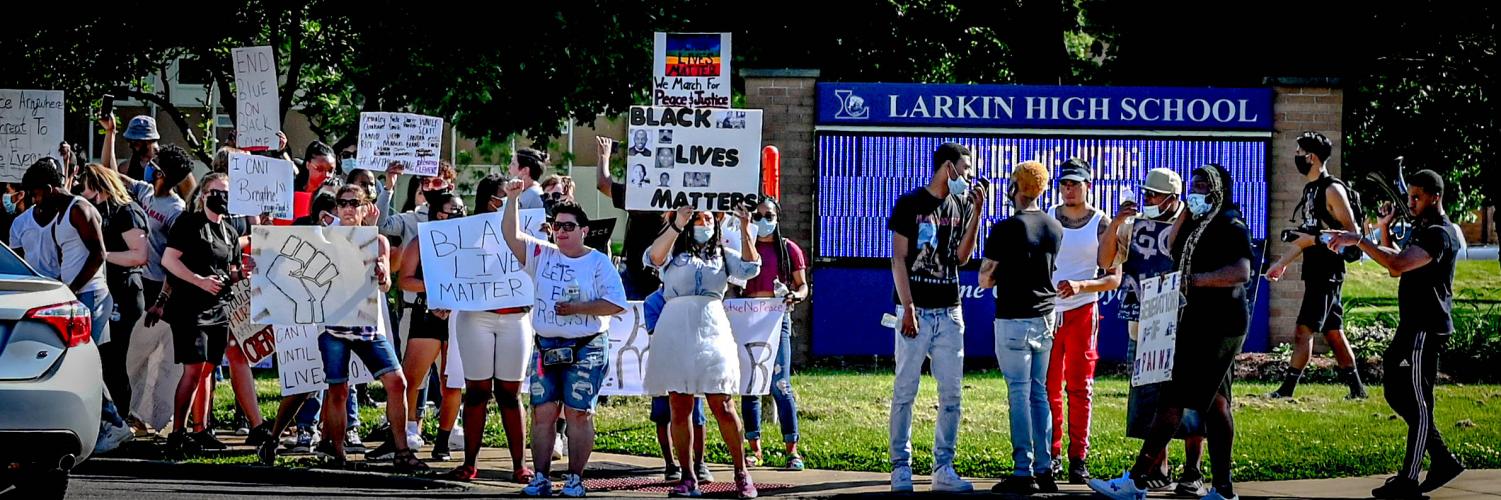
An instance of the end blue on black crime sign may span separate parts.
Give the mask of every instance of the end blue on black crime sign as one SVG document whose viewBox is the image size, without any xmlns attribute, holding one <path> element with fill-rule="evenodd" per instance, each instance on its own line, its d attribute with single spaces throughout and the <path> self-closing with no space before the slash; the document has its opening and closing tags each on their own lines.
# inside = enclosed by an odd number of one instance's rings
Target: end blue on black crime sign
<svg viewBox="0 0 1501 500">
<path fill-rule="evenodd" d="M 851 83 L 818 83 L 818 124 L 825 125 L 979 127 L 1011 127 L 1183 130 L 1272 130 L 1273 94 L 1270 88 L 1094 87 L 1076 86 Z"/>
</svg>

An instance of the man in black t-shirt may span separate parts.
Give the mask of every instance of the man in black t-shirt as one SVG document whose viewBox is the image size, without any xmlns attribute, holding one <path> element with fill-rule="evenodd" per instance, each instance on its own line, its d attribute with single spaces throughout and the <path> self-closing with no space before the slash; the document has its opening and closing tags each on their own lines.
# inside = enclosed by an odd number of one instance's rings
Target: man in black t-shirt
<svg viewBox="0 0 1501 500">
<path fill-rule="evenodd" d="M 1028 161 L 1017 165 L 1011 173 L 1006 194 L 1016 210 L 1015 215 L 995 224 L 984 246 L 984 260 L 978 273 L 981 288 L 995 288 L 994 349 L 1006 382 L 1010 409 L 1010 432 L 1015 470 L 1012 476 L 994 487 L 992 492 L 1025 494 L 1058 492 L 1053 475 L 1051 450 L 1052 436 L 1052 415 L 1045 388 L 1055 329 L 1054 300 L 1057 295 L 1052 276 L 1063 237 L 1063 226 L 1052 216 L 1043 211 L 1038 201 L 1050 182 L 1050 173 L 1040 162 Z M 996 272 L 1002 263 L 1007 267 L 1004 273 Z"/>
<path fill-rule="evenodd" d="M 1409 245 L 1399 250 L 1393 245 L 1390 230 L 1395 210 L 1385 206 L 1378 228 L 1381 236 L 1380 244 L 1365 239 L 1357 232 L 1333 230 L 1324 232 L 1332 237 L 1328 245 L 1331 251 L 1354 245 L 1400 280 L 1398 292 L 1399 322 L 1396 334 L 1383 356 L 1385 398 L 1393 409 L 1408 423 L 1408 433 L 1403 464 L 1400 472 L 1371 493 L 1378 498 L 1414 498 L 1439 488 L 1463 472 L 1464 467 L 1448 449 L 1433 420 L 1435 400 L 1433 390 L 1437 372 L 1437 357 L 1453 330 L 1452 305 L 1454 271 L 1462 237 L 1446 217 L 1443 208 L 1444 181 L 1433 170 L 1423 170 L 1408 177 L 1408 205 L 1415 218 L 1414 234 Z M 1417 480 L 1425 452 L 1432 464 L 1426 478 L 1420 485 Z"/>
<path fill-rule="evenodd" d="M 1267 396 L 1274 398 L 1291 398 L 1312 355 L 1314 333 L 1322 332 L 1338 363 L 1341 378 L 1349 387 L 1348 399 L 1365 399 L 1367 395 L 1355 365 L 1354 354 L 1342 331 L 1342 285 L 1345 273 L 1344 260 L 1340 255 L 1317 243 L 1318 232 L 1324 229 L 1358 229 L 1357 218 L 1343 183 L 1329 174 L 1325 166 L 1332 151 L 1332 142 L 1321 133 L 1309 131 L 1298 138 L 1295 162 L 1300 174 L 1308 180 L 1294 217 L 1299 226 L 1292 249 L 1268 269 L 1267 275 L 1270 280 L 1279 280 L 1289 265 L 1301 256 L 1303 260 L 1302 278 L 1305 284 L 1303 298 L 1297 319 L 1293 356 L 1281 387 Z"/>
<path fill-rule="evenodd" d="M 964 329 L 959 293 L 958 271 L 974 253 L 980 217 L 988 196 L 988 186 L 982 182 L 971 188 L 969 181 L 971 152 L 963 145 L 945 142 L 934 151 L 931 177 L 926 185 L 901 196 L 896 202 L 887 225 L 892 234 L 892 271 L 895 285 L 894 300 L 899 318 L 895 349 L 896 372 L 890 422 L 891 490 L 911 491 L 911 434 L 912 406 L 917 393 L 924 359 L 931 359 L 931 371 L 938 384 L 939 404 L 933 454 L 933 490 L 949 492 L 970 491 L 974 486 L 960 478 L 952 467 L 960 420 Z"/>
</svg>

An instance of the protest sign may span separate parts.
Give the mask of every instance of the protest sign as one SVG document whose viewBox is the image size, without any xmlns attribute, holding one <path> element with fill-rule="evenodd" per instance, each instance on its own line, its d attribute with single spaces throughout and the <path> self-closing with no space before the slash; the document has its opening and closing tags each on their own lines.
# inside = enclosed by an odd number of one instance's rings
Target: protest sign
<svg viewBox="0 0 1501 500">
<path fill-rule="evenodd" d="M 534 284 L 506 244 L 501 233 L 503 212 L 485 214 L 442 221 L 430 221 L 419 224 L 418 235 L 428 307 L 458 311 L 480 311 L 533 305 Z M 519 210 L 519 223 L 525 232 L 537 236 L 541 224 L 546 218 L 544 209 Z"/>
<path fill-rule="evenodd" d="M 25 170 L 42 157 L 60 157 L 59 148 L 64 136 L 64 95 L 63 91 L 41 90 L 22 90 L 0 89 L 0 182 L 20 183 Z"/>
<path fill-rule="evenodd" d="M 585 238 L 585 245 L 591 248 L 597 249 L 601 251 L 605 251 L 609 249 L 610 239 L 616 224 L 616 219 L 611 218 L 609 219 L 601 219 L 591 220 L 589 224 L 589 231 Z"/>
<path fill-rule="evenodd" d="M 439 118 L 407 113 L 363 112 L 360 116 L 357 162 L 359 168 L 378 172 L 386 171 L 392 162 L 402 163 L 407 174 L 423 176 L 437 176 L 443 131 L 443 119 Z"/>
<path fill-rule="evenodd" d="M 699 210 L 728 211 L 744 203 L 754 203 L 759 200 L 761 170 L 760 159 L 762 114 L 761 110 L 700 109 L 634 106 L 629 113 L 630 145 L 626 152 L 628 169 L 639 167 L 650 170 L 645 179 L 659 178 L 658 184 L 632 184 L 627 187 L 626 209 L 664 211 L 685 203 Z"/>
<path fill-rule="evenodd" d="M 229 209 L 232 215 L 258 216 L 264 213 L 271 213 L 275 219 L 292 219 L 294 210 L 293 187 L 295 168 L 294 163 L 281 159 L 243 154 L 230 154 L 229 159 L 230 202 Z"/>
<path fill-rule="evenodd" d="M 676 107 L 729 108 L 731 104 L 731 33 L 670 33 L 656 32 L 654 36 L 653 80 L 652 91 L 654 105 Z"/>
<path fill-rule="evenodd" d="M 318 325 L 306 325 L 290 326 L 278 325 L 273 328 L 277 347 L 277 363 L 282 396 L 288 396 L 322 390 L 328 387 L 318 340 L 323 331 L 323 327 Z M 372 382 L 374 378 L 356 353 L 350 352 L 349 385 Z"/>
<path fill-rule="evenodd" d="M 251 321 L 251 288 L 249 280 L 240 280 L 231 285 L 228 308 L 231 337 L 239 347 L 253 366 L 275 353 L 274 337 L 270 326 Z"/>
<path fill-rule="evenodd" d="M 264 151 L 279 147 L 278 133 L 281 128 L 276 62 L 271 47 L 266 46 L 236 48 L 231 51 L 236 91 L 236 128 L 235 147 L 251 151 Z"/>
<path fill-rule="evenodd" d="M 1171 381 L 1176 342 L 1176 329 L 1180 304 L 1179 286 L 1180 272 L 1174 272 L 1162 276 L 1144 279 L 1139 282 L 1139 294 L 1141 298 L 1141 314 L 1139 322 L 1137 351 L 1132 372 L 1132 387 Z"/>
<path fill-rule="evenodd" d="M 738 386 L 741 395 L 764 395 L 769 393 L 771 376 L 775 369 L 775 356 L 780 344 L 781 319 L 786 310 L 784 302 L 779 299 L 766 298 L 762 299 L 730 299 L 722 302 L 730 323 L 739 356 L 740 382 Z M 651 338 L 645 328 L 642 302 L 633 301 L 625 311 L 614 316 L 609 327 L 609 364 L 600 394 L 615 396 L 635 396 L 648 395 L 644 387 L 644 376 L 649 356 Z"/>
<path fill-rule="evenodd" d="M 256 265 L 251 280 L 252 321 L 264 324 L 287 325 L 372 326 L 378 323 L 383 299 L 376 282 L 375 268 L 380 248 L 376 228 L 368 226 L 254 226 L 251 233 L 256 245 L 253 252 Z"/>
</svg>

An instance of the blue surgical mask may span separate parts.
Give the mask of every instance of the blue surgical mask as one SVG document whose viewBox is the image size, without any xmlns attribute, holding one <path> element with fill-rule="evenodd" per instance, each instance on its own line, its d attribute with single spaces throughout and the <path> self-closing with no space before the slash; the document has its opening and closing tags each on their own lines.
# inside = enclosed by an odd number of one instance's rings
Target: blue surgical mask
<svg viewBox="0 0 1501 500">
<path fill-rule="evenodd" d="M 1213 208 L 1207 200 L 1207 195 L 1198 193 L 1188 194 L 1186 200 L 1189 211 L 1193 216 L 1197 217 L 1205 215 Z"/>
<path fill-rule="evenodd" d="M 347 158 L 340 161 L 340 166 L 343 171 L 347 173 L 352 171 L 356 169 L 358 164 L 357 160 L 354 158 Z"/>
<path fill-rule="evenodd" d="M 148 163 L 145 168 L 142 181 L 148 183 L 153 182 L 155 177 L 155 169 L 154 164 Z"/>
<path fill-rule="evenodd" d="M 770 235 L 774 233 L 777 227 L 777 223 L 775 221 L 767 220 L 758 220 L 753 222 L 757 230 L 757 235 L 765 236 L 766 235 Z"/>
<path fill-rule="evenodd" d="M 702 244 L 709 242 L 713 236 L 713 230 L 711 227 L 701 226 L 695 226 L 693 229 L 693 238 L 697 243 Z"/>
<path fill-rule="evenodd" d="M 14 214 L 17 212 L 18 208 L 13 194 L 8 193 L 6 194 L 0 195 L 0 199 L 3 199 L 3 205 L 4 209 L 7 214 Z"/>
<path fill-rule="evenodd" d="M 966 196 L 969 186 L 968 182 L 962 177 L 948 179 L 948 188 L 951 195 Z"/>
</svg>

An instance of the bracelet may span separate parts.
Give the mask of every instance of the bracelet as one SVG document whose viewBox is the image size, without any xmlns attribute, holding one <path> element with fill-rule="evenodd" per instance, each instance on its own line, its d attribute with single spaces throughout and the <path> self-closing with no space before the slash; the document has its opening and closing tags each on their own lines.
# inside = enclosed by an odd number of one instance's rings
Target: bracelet
<svg viewBox="0 0 1501 500">
<path fill-rule="evenodd" d="M 682 233 L 683 229 L 677 226 L 674 221 L 670 220 L 669 220 L 667 226 L 673 230 L 678 233 Z"/>
</svg>

